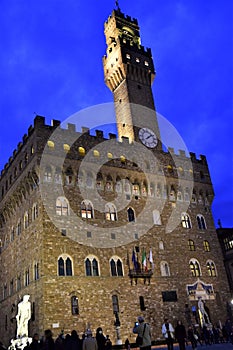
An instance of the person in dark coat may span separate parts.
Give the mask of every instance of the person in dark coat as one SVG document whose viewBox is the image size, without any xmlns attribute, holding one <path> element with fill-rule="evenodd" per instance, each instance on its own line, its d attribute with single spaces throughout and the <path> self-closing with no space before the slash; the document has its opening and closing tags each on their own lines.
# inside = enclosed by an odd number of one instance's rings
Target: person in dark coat
<svg viewBox="0 0 233 350">
<path fill-rule="evenodd" d="M 52 331 L 49 329 L 48 329 L 44 331 L 44 340 L 42 348 L 42 350 L 55 350 L 55 343 L 54 343 Z"/>
<path fill-rule="evenodd" d="M 35 333 L 33 336 L 32 341 L 29 347 L 30 350 L 40 350 L 41 348 L 40 342 L 39 341 L 39 337 L 38 333 Z"/>
<path fill-rule="evenodd" d="M 175 328 L 175 337 L 177 340 L 179 344 L 179 348 L 180 350 L 184 350 L 186 349 L 185 345 L 187 336 L 185 327 L 179 319 L 177 322 L 177 326 Z"/>
<path fill-rule="evenodd" d="M 65 343 L 65 350 L 81 350 L 82 348 L 81 344 L 81 340 L 78 335 L 76 331 L 77 330 L 72 330 L 70 337 L 69 336 Z"/>
<path fill-rule="evenodd" d="M 104 335 L 103 336 L 103 331 L 101 327 L 98 327 L 96 331 L 96 339 L 98 347 L 98 350 L 105 350 L 105 345 L 106 339 Z"/>
<path fill-rule="evenodd" d="M 191 343 L 192 348 L 193 350 L 197 348 L 197 343 L 196 339 L 194 335 L 194 332 L 192 326 L 189 326 L 188 329 L 188 339 Z"/>
</svg>

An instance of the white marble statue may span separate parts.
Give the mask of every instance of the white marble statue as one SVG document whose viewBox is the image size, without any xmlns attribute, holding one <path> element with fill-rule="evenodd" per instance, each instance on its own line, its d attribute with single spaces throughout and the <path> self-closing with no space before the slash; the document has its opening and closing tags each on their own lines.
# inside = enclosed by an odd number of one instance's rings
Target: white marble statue
<svg viewBox="0 0 233 350">
<path fill-rule="evenodd" d="M 30 296 L 31 295 L 24 295 L 23 299 L 18 305 L 18 312 L 16 316 L 17 326 L 17 338 L 28 337 L 28 323 L 31 317 L 31 304 L 29 300 Z"/>
<path fill-rule="evenodd" d="M 201 297 L 199 297 L 198 304 L 199 311 L 201 316 L 201 321 L 203 325 L 207 323 L 209 324 L 210 322 L 209 317 L 204 307 L 204 304 Z"/>
</svg>

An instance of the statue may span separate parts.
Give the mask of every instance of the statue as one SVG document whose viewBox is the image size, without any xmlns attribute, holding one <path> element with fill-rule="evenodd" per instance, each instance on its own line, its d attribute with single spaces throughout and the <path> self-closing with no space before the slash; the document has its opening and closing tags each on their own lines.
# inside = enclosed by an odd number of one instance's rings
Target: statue
<svg viewBox="0 0 233 350">
<path fill-rule="evenodd" d="M 31 295 L 24 295 L 23 299 L 18 305 L 18 312 L 16 316 L 17 326 L 17 338 L 28 337 L 28 323 L 31 317 L 31 304 L 29 300 L 30 296 Z"/>
<path fill-rule="evenodd" d="M 204 307 L 204 304 L 201 297 L 197 298 L 199 299 L 198 301 L 198 305 L 200 316 L 201 321 L 202 325 L 209 324 L 210 322 L 209 317 Z"/>
</svg>

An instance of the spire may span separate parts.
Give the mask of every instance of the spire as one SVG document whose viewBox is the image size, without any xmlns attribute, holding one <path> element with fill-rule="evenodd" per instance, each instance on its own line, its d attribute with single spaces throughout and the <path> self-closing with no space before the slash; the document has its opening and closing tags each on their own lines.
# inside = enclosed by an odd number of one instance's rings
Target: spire
<svg viewBox="0 0 233 350">
<path fill-rule="evenodd" d="M 115 3 L 115 5 L 118 11 L 120 11 L 119 2 L 120 1 L 116 0 Z"/>
</svg>

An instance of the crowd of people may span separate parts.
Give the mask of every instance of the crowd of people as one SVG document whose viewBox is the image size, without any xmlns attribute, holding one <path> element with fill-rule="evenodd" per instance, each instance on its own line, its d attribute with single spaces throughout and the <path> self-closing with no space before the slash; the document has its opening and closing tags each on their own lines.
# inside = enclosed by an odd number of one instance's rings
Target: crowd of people
<svg viewBox="0 0 233 350">
<path fill-rule="evenodd" d="M 216 327 L 212 325 L 204 325 L 200 332 L 198 331 L 199 327 L 195 327 L 195 325 L 191 325 L 186 328 L 179 319 L 174 327 L 167 317 L 165 318 L 161 330 L 162 335 L 166 342 L 168 350 L 173 350 L 174 343 L 178 343 L 180 350 L 185 350 L 187 345 L 190 344 L 193 350 L 197 349 L 197 345 L 209 345 L 230 342 L 233 344 L 233 325 L 229 318 L 227 319 L 224 325 L 217 325 Z M 39 334 L 35 333 L 32 340 L 31 344 L 27 344 L 24 350 L 112 350 L 112 343 L 108 335 L 104 336 L 102 327 L 98 327 L 94 335 L 90 329 L 87 329 L 80 337 L 75 329 L 69 334 L 64 335 L 62 331 L 55 339 L 51 330 L 45 330 L 43 337 L 40 340 Z M 136 341 L 136 346 L 142 350 L 151 350 L 151 329 L 149 324 L 145 322 L 143 317 L 139 316 L 132 331 L 137 336 Z M 125 342 L 125 349 L 130 350 L 131 346 L 129 339 L 127 338 Z M 0 350 L 6 349 L 0 341 Z"/>
</svg>

